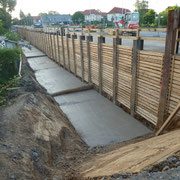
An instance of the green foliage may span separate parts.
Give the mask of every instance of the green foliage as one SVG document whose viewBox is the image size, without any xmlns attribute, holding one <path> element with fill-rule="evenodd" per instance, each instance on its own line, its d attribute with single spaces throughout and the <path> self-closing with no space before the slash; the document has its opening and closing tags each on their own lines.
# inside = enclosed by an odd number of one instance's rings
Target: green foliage
<svg viewBox="0 0 180 180">
<path fill-rule="evenodd" d="M 143 23 L 144 24 L 145 24 L 144 19 L 145 15 L 148 11 L 148 1 L 144 0 L 140 1 L 141 0 L 136 0 L 135 7 L 135 11 L 139 12 L 139 23 L 141 27 Z"/>
<path fill-rule="evenodd" d="M 10 80 L 4 81 L 0 84 L 0 106 L 4 104 L 5 102 L 6 104 L 6 100 L 7 101 L 5 97 L 8 92 L 7 93 L 7 88 L 8 86 L 12 88 L 15 87 L 16 87 L 16 85 L 19 79 L 17 76 L 13 76 L 15 77 L 8 79 Z"/>
<path fill-rule="evenodd" d="M 0 20 L 0 35 L 4 35 L 6 32 L 6 30 L 3 26 L 2 20 Z"/>
<path fill-rule="evenodd" d="M 160 18 L 159 16 L 160 20 L 160 25 L 162 26 L 166 26 L 167 25 L 168 17 L 168 11 L 171 10 L 180 10 L 180 7 L 176 5 L 175 6 L 171 6 L 167 8 L 159 14 Z"/>
<path fill-rule="evenodd" d="M 80 12 L 75 12 L 72 16 L 72 20 L 75 24 L 79 24 L 84 22 L 85 18 L 85 16 Z"/>
<path fill-rule="evenodd" d="M 20 21 L 16 21 L 16 24 L 21 25 L 29 25 L 29 26 L 33 24 L 33 19 L 30 13 L 27 14 L 29 15 L 25 15 L 23 11 L 21 9 L 20 11 L 20 15 L 19 13 L 20 17 Z"/>
<path fill-rule="evenodd" d="M 0 9 L 0 20 L 1 20 L 3 24 L 3 28 L 8 29 L 10 28 L 11 24 L 11 15 L 9 13 L 2 9 Z"/>
<path fill-rule="evenodd" d="M 7 39 L 12 41 L 16 41 L 16 42 L 20 40 L 21 38 L 19 34 L 15 32 L 11 33 L 13 32 L 8 32 L 7 34 L 6 32 L 6 37 Z"/>
<path fill-rule="evenodd" d="M 14 9 L 16 5 L 16 0 L 0 0 L 0 5 L 5 12 L 12 12 Z"/>
<path fill-rule="evenodd" d="M 0 48 L 0 84 L 2 84 L 7 81 L 11 78 L 13 78 L 16 74 L 17 76 L 18 71 L 19 57 L 22 52 L 20 48 Z"/>
<path fill-rule="evenodd" d="M 141 0 L 143 1 L 137 0 L 136 0 L 135 7 L 136 8 L 135 11 L 138 11 L 144 9 L 148 9 L 148 1 L 146 0 Z"/>
<path fill-rule="evenodd" d="M 60 13 L 56 11 L 49 11 L 48 14 L 53 14 L 51 15 L 58 14 Z"/>
<path fill-rule="evenodd" d="M 147 24 L 149 26 L 155 22 L 155 18 L 156 14 L 154 10 L 153 9 L 149 9 L 148 12 L 145 13 L 143 22 L 145 23 L 143 24 Z"/>
</svg>

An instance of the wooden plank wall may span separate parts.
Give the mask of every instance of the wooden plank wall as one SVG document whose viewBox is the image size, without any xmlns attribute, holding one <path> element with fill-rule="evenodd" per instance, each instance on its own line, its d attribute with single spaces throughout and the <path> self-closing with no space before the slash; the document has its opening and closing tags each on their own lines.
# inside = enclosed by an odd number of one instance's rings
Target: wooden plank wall
<svg viewBox="0 0 180 180">
<path fill-rule="evenodd" d="M 91 73 L 92 83 L 93 83 L 98 86 L 99 86 L 99 80 L 98 75 L 99 77 L 99 73 L 98 70 L 99 72 L 98 57 L 98 44 L 94 42 L 90 42 L 89 45 L 90 43 L 90 57 L 91 65 L 90 70 L 91 68 Z"/>
<path fill-rule="evenodd" d="M 133 55 L 132 48 L 124 46 L 118 45 L 117 50 L 117 61 L 118 59 L 117 65 L 118 71 L 117 80 L 118 78 L 117 85 L 117 101 L 121 103 L 128 108 L 130 108 L 131 89 L 132 71 L 132 57 Z"/>
<path fill-rule="evenodd" d="M 35 46 L 46 53 L 48 56 L 60 65 L 63 66 L 65 61 L 65 68 L 81 78 L 84 76 L 84 80 L 88 82 L 89 71 L 91 74 L 91 82 L 99 88 L 99 76 L 102 75 L 102 91 L 106 93 L 113 98 L 113 88 L 116 87 L 117 99 L 116 101 L 130 109 L 131 101 L 132 68 L 133 54 L 133 48 L 121 45 L 116 45 L 116 51 L 117 71 L 113 71 L 114 64 L 113 59 L 114 46 L 103 43 L 101 45 L 101 49 L 100 53 L 101 57 L 101 62 L 99 63 L 98 54 L 98 43 L 93 42 L 89 42 L 89 46 L 90 54 L 89 52 L 90 64 L 88 64 L 88 53 L 87 40 L 82 40 L 82 49 L 80 39 L 74 39 L 74 52 L 73 49 L 73 41 L 72 37 L 62 36 L 57 36 L 57 34 L 51 34 L 21 29 L 18 31 L 29 41 Z M 157 124 L 158 116 L 158 111 L 163 67 L 164 57 L 163 53 L 152 52 L 140 50 L 137 53 L 137 71 L 135 95 L 135 113 L 141 116 L 151 123 L 155 125 Z M 170 114 L 180 101 L 180 57 L 174 55 L 172 59 L 171 75 L 168 99 L 167 110 Z M 99 64 L 101 64 L 101 73 L 99 73 Z M 113 85 L 114 79 L 116 79 L 116 86 Z M 82 70 L 84 67 L 84 75 Z"/>
<path fill-rule="evenodd" d="M 101 55 L 102 59 L 102 90 L 112 97 L 113 95 L 113 47 L 112 45 L 102 44 L 102 51 L 101 49 L 102 57 Z"/>
<path fill-rule="evenodd" d="M 168 113 L 172 113 L 172 112 L 178 104 L 180 101 L 180 56 L 173 56 L 172 59 L 171 74 L 169 87 L 169 91 L 168 100 L 167 109 Z M 177 114 L 180 116 L 180 113 Z"/>
<path fill-rule="evenodd" d="M 164 55 L 162 53 L 150 52 L 142 51 L 138 51 L 138 61 L 136 85 L 136 105 L 135 110 L 136 108 L 136 113 L 140 114 L 143 117 L 152 123 L 156 125 L 157 121 L 158 110 L 160 93 L 161 83 L 162 71 L 162 67 Z"/>
</svg>

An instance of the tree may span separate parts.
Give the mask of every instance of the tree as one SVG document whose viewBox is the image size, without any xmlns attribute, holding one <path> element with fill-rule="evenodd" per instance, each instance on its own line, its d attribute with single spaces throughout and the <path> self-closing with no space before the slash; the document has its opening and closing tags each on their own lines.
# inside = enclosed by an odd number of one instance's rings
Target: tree
<svg viewBox="0 0 180 180">
<path fill-rule="evenodd" d="M 72 19 L 73 23 L 77 24 L 84 23 L 85 17 L 81 12 L 76 12 L 72 15 Z"/>
<path fill-rule="evenodd" d="M 54 14 L 52 15 L 56 14 L 59 14 L 59 12 L 55 11 L 49 11 L 48 14 Z"/>
<path fill-rule="evenodd" d="M 155 22 L 155 18 L 156 14 L 154 10 L 153 9 L 149 9 L 148 12 L 145 13 L 144 19 L 144 23 L 148 25 L 154 24 Z"/>
<path fill-rule="evenodd" d="M 21 9 L 20 12 L 20 17 L 21 21 L 20 19 L 20 24 L 25 25 L 32 25 L 33 23 L 33 19 L 30 13 L 27 14 L 29 15 L 25 15 L 23 11 Z"/>
<path fill-rule="evenodd" d="M 45 15 L 47 15 L 47 13 L 39 13 L 38 16 Z"/>
<path fill-rule="evenodd" d="M 0 0 L 0 5 L 5 12 L 12 12 L 14 9 L 16 5 L 16 0 Z"/>
<path fill-rule="evenodd" d="M 136 0 L 135 7 L 135 11 L 139 12 L 139 18 L 140 16 L 139 20 L 139 24 L 141 25 L 144 24 L 144 17 L 146 13 L 148 10 L 148 1 L 146 0 L 141 0 L 143 1 L 137 0 Z"/>
<path fill-rule="evenodd" d="M 20 14 L 19 15 L 21 20 L 25 18 L 25 15 L 23 11 L 21 10 L 20 9 Z"/>
<path fill-rule="evenodd" d="M 0 19 L 2 22 L 3 26 L 5 29 L 9 29 L 11 25 L 11 15 L 3 9 L 0 9 Z"/>
<path fill-rule="evenodd" d="M 180 10 L 180 7 L 176 5 L 175 6 L 171 6 L 167 8 L 163 11 L 160 13 L 159 14 L 160 21 L 160 25 L 165 26 L 167 25 L 168 17 L 168 11 L 171 10 Z"/>
</svg>

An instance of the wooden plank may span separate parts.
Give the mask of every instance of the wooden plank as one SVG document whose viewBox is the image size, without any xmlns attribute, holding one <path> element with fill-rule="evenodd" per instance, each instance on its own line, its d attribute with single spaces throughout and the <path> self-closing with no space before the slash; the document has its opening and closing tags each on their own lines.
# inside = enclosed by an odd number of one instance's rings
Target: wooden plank
<svg viewBox="0 0 180 180">
<path fill-rule="evenodd" d="M 88 90 L 93 89 L 93 85 L 91 84 L 87 85 L 85 85 L 80 87 L 69 89 L 55 93 L 54 93 L 50 95 L 54 97 L 57 96 L 67 94 L 77 92 Z"/>
<path fill-rule="evenodd" d="M 53 59 L 54 61 L 53 48 L 53 43 L 52 32 L 50 32 L 50 42 L 51 54 L 51 59 Z"/>
<path fill-rule="evenodd" d="M 63 56 L 63 60 L 64 70 L 66 68 L 65 63 L 65 58 L 64 45 L 64 41 L 63 34 L 64 32 L 62 31 L 64 31 L 62 27 L 61 29 L 61 36 L 62 50 Z"/>
<path fill-rule="evenodd" d="M 147 37 L 142 37 L 138 38 L 141 40 L 145 40 L 158 41 L 166 41 L 166 38 L 161 38 Z"/>
<path fill-rule="evenodd" d="M 88 36 L 87 39 L 87 52 L 88 66 L 88 82 L 91 83 L 91 65 L 90 52 L 90 42 L 89 44 L 90 40 L 90 37 L 92 36 Z"/>
<path fill-rule="evenodd" d="M 57 41 L 58 55 L 58 59 L 59 65 L 61 65 L 61 61 L 60 50 L 59 37 L 59 30 L 58 28 L 57 35 Z"/>
<path fill-rule="evenodd" d="M 68 40 L 70 35 L 68 34 L 66 34 L 66 40 L 67 50 L 67 54 L 68 58 L 67 56 L 68 60 L 68 70 L 70 73 L 70 61 L 69 48 L 69 41 Z"/>
<path fill-rule="evenodd" d="M 101 48 L 102 44 L 101 43 L 101 37 L 98 37 L 98 63 L 99 67 L 98 72 L 99 88 L 99 93 L 102 94 L 102 61 Z"/>
<path fill-rule="evenodd" d="M 57 57 L 56 46 L 56 33 L 53 33 L 53 37 L 54 47 L 54 60 L 57 61 Z M 54 29 L 54 31 L 55 31 L 55 30 Z"/>
<path fill-rule="evenodd" d="M 74 68 L 74 72 L 77 77 L 76 65 L 76 61 L 75 48 L 75 42 L 74 44 L 75 35 L 72 35 L 72 46 L 73 54 Z"/>
<path fill-rule="evenodd" d="M 168 128 L 169 125 L 172 125 L 173 121 L 174 123 L 174 118 L 176 114 L 177 114 L 180 109 L 180 102 L 173 111 L 168 118 L 164 123 L 161 128 L 157 131 L 156 136 L 160 135 L 164 130 Z"/>
<path fill-rule="evenodd" d="M 84 83 L 84 62 L 83 51 L 82 38 L 80 35 L 80 50 L 81 64 L 81 71 L 82 69 L 81 73 L 82 71 L 81 77 L 82 75 L 82 80 Z"/>
<path fill-rule="evenodd" d="M 113 101 L 116 105 L 117 103 L 117 77 L 118 79 L 117 74 L 117 45 L 119 38 L 113 38 Z"/>
<path fill-rule="evenodd" d="M 134 143 L 120 147 L 112 151 L 100 154 L 92 158 L 88 161 L 82 164 L 79 170 L 81 177 L 86 178 L 92 179 L 96 177 L 102 177 L 106 176 L 110 177 L 114 174 L 128 173 L 138 173 L 143 169 L 151 166 L 157 164 L 180 150 L 180 145 L 179 141 L 180 137 L 180 130 L 176 130 L 166 134 L 159 136 L 154 137 Z"/>
<path fill-rule="evenodd" d="M 167 111 L 166 107 L 167 103 L 168 89 L 170 77 L 171 65 L 171 55 L 175 54 L 174 53 L 175 45 L 176 29 L 180 27 L 180 9 L 179 11 L 177 10 L 175 11 L 171 10 L 170 12 L 169 10 L 168 16 L 167 35 L 166 39 L 165 54 L 163 71 L 161 88 L 159 106 L 158 119 L 157 128 L 160 128 L 164 122 Z"/>
<path fill-rule="evenodd" d="M 131 93 L 130 108 L 131 114 L 133 117 L 135 112 L 136 96 L 136 84 L 137 68 L 137 61 L 138 63 L 137 58 L 138 58 L 137 56 L 138 50 L 142 50 L 143 48 L 143 41 L 141 40 L 134 40 L 133 43 L 133 53 L 132 68 L 132 80 L 131 89 Z"/>
</svg>

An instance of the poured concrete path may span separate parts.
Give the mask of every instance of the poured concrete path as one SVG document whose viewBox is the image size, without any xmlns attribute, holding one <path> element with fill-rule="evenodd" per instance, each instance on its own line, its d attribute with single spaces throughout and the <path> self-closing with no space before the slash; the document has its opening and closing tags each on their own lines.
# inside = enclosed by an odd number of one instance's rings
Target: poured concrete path
<svg viewBox="0 0 180 180">
<path fill-rule="evenodd" d="M 27 57 L 25 58 L 29 58 L 36 57 L 45 56 L 45 54 L 36 48 L 32 46 L 31 45 L 31 49 L 29 49 L 25 47 L 22 48 L 25 56 Z"/>
<path fill-rule="evenodd" d="M 87 91 L 81 92 L 55 97 L 55 99 L 59 104 L 60 107 L 67 116 L 75 128 L 76 130 L 87 144 L 92 147 L 97 146 L 102 146 L 110 144 L 110 143 L 126 141 L 146 134 L 152 132 L 148 128 L 128 114 L 120 108 L 115 105 L 107 99 L 102 96 L 94 90 L 89 90 Z"/>
<path fill-rule="evenodd" d="M 107 144 L 126 141 L 142 136 L 152 132 L 148 128 L 118 107 L 108 100 L 99 94 L 94 90 L 90 90 L 86 91 L 58 96 L 54 98 L 59 104 L 60 107 L 65 113 L 79 134 L 86 143 L 91 147 L 109 145 Z M 55 93 L 61 91 L 79 87 L 85 85 L 76 77 L 59 66 L 47 57 L 37 57 L 33 56 L 33 57 L 27 59 L 31 67 L 35 72 L 36 80 L 50 93 Z M 33 55 L 34 50 L 31 54 Z"/>
<path fill-rule="evenodd" d="M 31 68 L 35 71 L 35 75 L 38 82 L 46 89 L 48 93 L 52 94 L 55 93 L 69 89 L 77 88 L 86 85 L 83 83 L 77 78 L 72 74 L 65 70 L 47 57 L 37 57 L 35 58 L 28 58 L 28 62 Z"/>
</svg>

